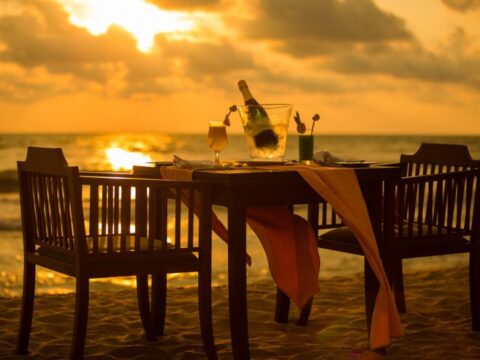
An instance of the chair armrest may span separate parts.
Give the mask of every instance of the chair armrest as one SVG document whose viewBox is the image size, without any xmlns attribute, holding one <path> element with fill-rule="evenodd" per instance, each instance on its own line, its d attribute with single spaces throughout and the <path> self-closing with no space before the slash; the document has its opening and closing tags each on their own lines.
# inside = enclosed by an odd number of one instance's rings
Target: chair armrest
<svg viewBox="0 0 480 360">
<path fill-rule="evenodd" d="M 80 176 L 90 176 L 109 177 L 130 177 L 134 175 L 130 172 L 118 171 L 81 171 L 79 172 Z"/>
<path fill-rule="evenodd" d="M 402 177 L 400 183 L 401 184 L 424 183 L 432 181 L 438 181 L 450 179 L 457 179 L 466 178 L 472 176 L 480 176 L 480 169 L 471 169 L 473 170 L 468 170 L 448 172 L 443 173 L 423 175 Z"/>
<path fill-rule="evenodd" d="M 137 186 L 142 186 L 156 188 L 171 189 L 178 188 L 187 190 L 188 189 L 204 190 L 211 188 L 211 184 L 209 182 L 194 180 L 196 181 L 182 180 L 178 180 L 160 179 L 137 177 L 133 175 L 121 176 L 95 176 L 86 175 L 78 177 L 82 185 L 113 186 L 128 186 L 132 187 Z"/>
</svg>

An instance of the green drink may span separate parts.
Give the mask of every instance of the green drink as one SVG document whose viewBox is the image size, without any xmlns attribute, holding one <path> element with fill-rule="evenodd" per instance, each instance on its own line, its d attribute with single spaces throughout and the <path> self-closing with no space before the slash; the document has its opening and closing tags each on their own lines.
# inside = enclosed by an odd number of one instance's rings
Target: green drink
<svg viewBox="0 0 480 360">
<path fill-rule="evenodd" d="M 314 135 L 310 134 L 311 133 L 308 133 L 304 134 L 299 134 L 298 137 L 299 158 L 299 162 L 306 160 L 312 160 L 313 158 L 314 139 Z"/>
</svg>

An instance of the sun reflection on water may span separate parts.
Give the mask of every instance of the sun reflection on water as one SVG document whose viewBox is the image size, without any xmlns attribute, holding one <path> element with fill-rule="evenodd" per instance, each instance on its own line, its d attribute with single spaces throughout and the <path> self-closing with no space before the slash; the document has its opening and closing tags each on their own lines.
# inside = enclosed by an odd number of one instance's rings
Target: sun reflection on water
<svg viewBox="0 0 480 360">
<path fill-rule="evenodd" d="M 104 150 L 107 158 L 111 165 L 112 169 L 116 171 L 121 170 L 131 170 L 133 167 L 133 165 L 139 165 L 147 163 L 152 161 L 151 157 L 142 153 L 125 150 L 119 147 L 113 146 Z"/>
</svg>

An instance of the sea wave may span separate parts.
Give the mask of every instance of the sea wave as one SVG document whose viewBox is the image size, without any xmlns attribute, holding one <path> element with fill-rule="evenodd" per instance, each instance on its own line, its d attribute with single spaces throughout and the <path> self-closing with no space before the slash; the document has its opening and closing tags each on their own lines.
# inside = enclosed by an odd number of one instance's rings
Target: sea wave
<svg viewBox="0 0 480 360">
<path fill-rule="evenodd" d="M 18 191 L 18 183 L 17 170 L 3 170 L 5 171 L 0 171 L 0 193 L 7 193 L 14 192 Z"/>
<path fill-rule="evenodd" d="M 21 231 L 22 227 L 21 226 L 21 220 L 19 219 L 8 220 L 0 219 L 0 232 L 3 231 Z"/>
</svg>

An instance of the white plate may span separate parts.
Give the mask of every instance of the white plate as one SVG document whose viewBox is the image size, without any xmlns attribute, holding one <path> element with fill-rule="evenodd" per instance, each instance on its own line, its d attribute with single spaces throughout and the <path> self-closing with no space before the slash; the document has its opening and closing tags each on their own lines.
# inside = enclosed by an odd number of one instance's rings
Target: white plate
<svg viewBox="0 0 480 360">
<path fill-rule="evenodd" d="M 291 163 L 291 161 L 287 160 L 270 160 L 266 159 L 264 160 L 238 160 L 237 162 L 241 164 L 245 164 L 251 166 L 274 165 L 284 165 L 287 163 Z"/>
<path fill-rule="evenodd" d="M 376 162 L 369 162 L 362 160 L 358 160 L 356 161 L 343 161 L 333 162 L 332 165 L 344 167 L 367 167 L 373 164 L 376 164 Z"/>
</svg>

